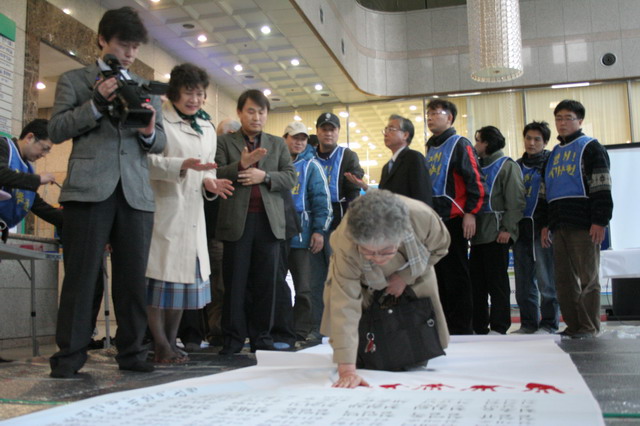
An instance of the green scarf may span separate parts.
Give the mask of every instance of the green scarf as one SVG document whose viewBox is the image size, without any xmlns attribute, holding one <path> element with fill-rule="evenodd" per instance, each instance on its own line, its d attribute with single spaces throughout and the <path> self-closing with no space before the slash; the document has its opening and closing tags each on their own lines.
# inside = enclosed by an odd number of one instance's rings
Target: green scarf
<svg viewBox="0 0 640 426">
<path fill-rule="evenodd" d="M 180 111 L 174 105 L 174 109 L 175 109 L 177 113 L 182 119 L 189 120 L 192 128 L 198 133 L 202 135 L 203 133 L 202 129 L 197 122 L 196 118 L 200 118 L 200 119 L 208 121 L 211 119 L 210 115 L 201 109 L 192 115 L 188 115 L 184 114 Z"/>
</svg>

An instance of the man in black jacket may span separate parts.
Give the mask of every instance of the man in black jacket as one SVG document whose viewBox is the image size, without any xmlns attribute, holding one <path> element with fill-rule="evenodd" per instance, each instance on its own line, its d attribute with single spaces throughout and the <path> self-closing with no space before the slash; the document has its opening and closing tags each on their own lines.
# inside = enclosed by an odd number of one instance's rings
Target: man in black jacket
<svg viewBox="0 0 640 426">
<path fill-rule="evenodd" d="M 390 116 L 387 125 L 383 131 L 385 145 L 392 153 L 392 157 L 383 167 L 379 187 L 383 189 L 421 201 L 432 207 L 432 187 L 426 164 L 425 157 L 419 152 L 409 148 L 415 132 L 412 122 L 406 118 L 395 114 Z M 361 179 L 357 178 L 350 173 L 346 173 L 347 179 L 364 190 L 368 191 L 368 185 Z"/>
<path fill-rule="evenodd" d="M 324 238 L 325 243 L 321 252 L 311 255 L 311 291 L 313 335 L 319 330 L 324 305 L 322 297 L 331 251 L 329 244 L 329 235 L 339 224 L 347 209 L 350 202 L 359 196 L 360 188 L 345 177 L 350 174 L 362 180 L 364 173 L 359 164 L 359 159 L 356 153 L 346 147 L 338 146 L 338 141 L 341 125 L 340 120 L 336 115 L 326 111 L 318 117 L 316 124 L 316 131 L 319 143 L 316 150 L 317 160 L 323 168 L 327 177 L 333 211 L 333 219 L 328 231 Z"/>
<path fill-rule="evenodd" d="M 543 174 L 543 185 L 546 203 L 541 203 L 542 219 L 541 243 L 543 247 L 551 247 L 551 231 L 553 236 L 555 279 L 561 312 L 567 328 L 559 334 L 571 338 L 593 338 L 600 332 L 600 286 L 599 279 L 600 245 L 604 239 L 606 227 L 612 217 L 613 203 L 611 193 L 610 161 L 606 150 L 595 138 L 585 135 L 581 129 L 586 110 L 580 102 L 573 100 L 562 100 L 553 111 L 560 144 L 554 147 Z"/>
</svg>

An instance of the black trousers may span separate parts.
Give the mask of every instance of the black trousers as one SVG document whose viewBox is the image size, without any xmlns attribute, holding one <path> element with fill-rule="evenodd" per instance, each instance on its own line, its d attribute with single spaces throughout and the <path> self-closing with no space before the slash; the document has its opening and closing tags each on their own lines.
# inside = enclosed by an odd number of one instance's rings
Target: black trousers
<svg viewBox="0 0 640 426">
<path fill-rule="evenodd" d="M 493 243 L 475 245 L 471 247 L 470 264 L 473 292 L 473 329 L 476 334 L 487 334 L 489 329 L 505 335 L 511 324 L 510 307 L 510 288 L 508 274 L 508 260 L 509 244 Z M 489 309 L 488 302 L 489 296 L 491 301 L 491 308 Z"/>
<path fill-rule="evenodd" d="M 327 278 L 332 250 L 329 243 L 331 231 L 327 231 L 324 235 L 324 245 L 322 250 L 318 253 L 314 254 L 310 254 L 310 266 L 311 274 L 310 278 L 311 320 L 311 331 L 319 332 L 324 309 L 323 296 L 325 283 Z"/>
<path fill-rule="evenodd" d="M 275 342 L 283 342 L 293 346 L 296 340 L 296 334 L 294 330 L 294 311 L 292 303 L 291 291 L 286 280 L 287 273 L 289 268 L 288 261 L 290 249 L 290 243 L 287 239 L 280 242 L 280 252 L 276 282 L 276 289 L 274 315 L 274 320 L 271 334 Z"/>
<path fill-rule="evenodd" d="M 463 237 L 462 218 L 458 217 L 444 222 L 451 236 L 451 241 L 448 254 L 437 263 L 435 267 L 438 283 L 439 294 L 445 315 L 450 334 L 457 335 L 473 334 L 472 323 L 472 290 L 469 272 L 468 251 L 468 240 Z"/>
<path fill-rule="evenodd" d="M 117 361 L 120 366 L 127 367 L 146 358 L 146 350 L 141 346 L 147 325 L 145 276 L 153 222 L 153 213 L 134 209 L 129 206 L 119 184 L 113 194 L 102 202 L 64 202 L 64 225 L 63 231 L 65 276 L 60 299 L 55 339 L 60 350 L 49 359 L 52 368 L 65 364 L 77 371 L 84 365 L 87 357 L 87 346 L 91 340 L 94 296 L 96 291 L 96 277 L 101 273 L 102 257 L 107 241 L 112 245 L 112 296 L 118 327 L 116 335 Z"/>
<path fill-rule="evenodd" d="M 280 242 L 272 233 L 266 213 L 248 213 L 243 234 L 237 242 L 224 241 L 223 264 L 224 299 L 222 317 L 222 328 L 224 339 L 224 349 L 236 352 L 242 349 L 246 337 L 250 338 L 252 350 L 272 348 L 273 340 L 270 333 L 273 323 L 275 296 L 275 288 L 280 248 Z"/>
</svg>

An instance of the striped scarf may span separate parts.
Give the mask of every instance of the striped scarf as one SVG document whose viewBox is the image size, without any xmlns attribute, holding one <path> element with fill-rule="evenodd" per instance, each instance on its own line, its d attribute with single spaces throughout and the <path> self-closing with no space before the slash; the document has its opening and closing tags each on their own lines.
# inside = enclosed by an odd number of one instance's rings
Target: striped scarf
<svg viewBox="0 0 640 426">
<path fill-rule="evenodd" d="M 411 271 L 411 277 L 415 279 L 422 274 L 429 267 L 428 263 L 430 254 L 424 245 L 416 240 L 414 230 L 409 230 L 401 242 L 401 246 L 406 251 L 407 263 Z M 366 284 L 371 289 L 376 290 L 386 288 L 387 284 L 387 280 L 382 270 L 379 266 L 372 262 L 363 258 L 363 272 Z"/>
</svg>

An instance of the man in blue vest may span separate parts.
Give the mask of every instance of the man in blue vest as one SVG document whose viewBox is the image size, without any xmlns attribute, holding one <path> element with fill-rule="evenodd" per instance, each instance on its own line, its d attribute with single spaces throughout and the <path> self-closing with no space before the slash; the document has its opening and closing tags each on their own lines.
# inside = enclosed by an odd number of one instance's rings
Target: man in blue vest
<svg viewBox="0 0 640 426">
<path fill-rule="evenodd" d="M 39 186 L 55 182 L 55 178 L 52 173 L 35 174 L 32 163 L 48 154 L 53 146 L 47 131 L 48 121 L 43 119 L 36 119 L 25 126 L 16 142 L 9 139 L 0 137 L 0 189 L 11 194 L 11 198 L 0 202 L 0 228 L 2 232 L 2 240 L 6 242 L 9 229 L 16 225 L 31 211 L 37 216 L 59 228 L 62 224 L 62 212 L 45 202 L 36 192 Z"/>
<path fill-rule="evenodd" d="M 341 126 L 340 119 L 336 115 L 326 111 L 318 117 L 316 124 L 316 131 L 319 142 L 316 153 L 316 159 L 324 169 L 328 182 L 333 212 L 333 218 L 329 230 L 324 237 L 324 246 L 320 252 L 312 255 L 311 265 L 312 275 L 311 289 L 312 305 L 312 318 L 314 325 L 314 334 L 319 329 L 324 305 L 322 298 L 331 250 L 329 243 L 329 235 L 339 224 L 347 209 L 350 202 L 359 196 L 360 188 L 346 178 L 345 173 L 349 173 L 361 180 L 365 173 L 359 164 L 359 158 L 355 152 L 346 147 L 337 146 Z"/>
<path fill-rule="evenodd" d="M 457 108 L 453 103 L 440 99 L 433 99 L 427 106 L 427 126 L 433 135 L 427 142 L 427 165 L 433 188 L 433 207 L 445 223 L 451 237 L 449 253 L 435 265 L 440 296 L 451 335 L 472 333 L 472 291 L 468 258 L 468 241 L 476 234 L 476 215 L 481 211 L 485 194 L 485 189 L 475 151 L 469 140 L 457 134 L 453 126 L 457 113 Z"/>
<path fill-rule="evenodd" d="M 542 248 L 540 236 L 539 207 L 539 193 L 542 174 L 550 154 L 545 148 L 550 138 L 551 132 L 547 123 L 535 121 L 526 125 L 523 132 L 525 153 L 517 161 L 522 171 L 526 203 L 522 218 L 519 224 L 519 236 L 513 247 L 516 294 L 516 298 L 520 312 L 521 327 L 513 333 L 520 334 L 530 334 L 555 333 L 558 329 L 560 313 L 555 287 L 553 263 L 553 248 Z"/>
<path fill-rule="evenodd" d="M 600 246 L 605 236 L 605 229 L 612 217 L 613 203 L 611 193 L 610 161 L 606 150 L 595 138 L 585 135 L 581 128 L 586 109 L 580 102 L 573 100 L 563 100 L 555 107 L 554 116 L 560 144 L 555 146 L 545 167 L 543 180 L 546 203 L 540 206 L 545 208 L 542 220 L 541 242 L 543 247 L 551 246 L 551 231 L 553 235 L 555 281 L 560 308 L 567 327 L 561 334 L 565 337 L 579 339 L 596 337 L 600 330 L 600 289 L 599 276 Z"/>
</svg>

